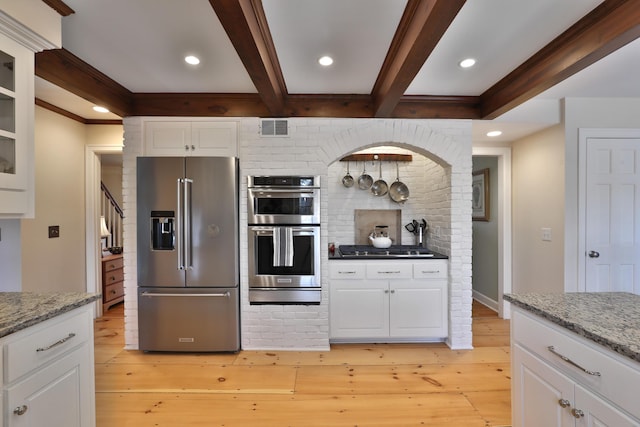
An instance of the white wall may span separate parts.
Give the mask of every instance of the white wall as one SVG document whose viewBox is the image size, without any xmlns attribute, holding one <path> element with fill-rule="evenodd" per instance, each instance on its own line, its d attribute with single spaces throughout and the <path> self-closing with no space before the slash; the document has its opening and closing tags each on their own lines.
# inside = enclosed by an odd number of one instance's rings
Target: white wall
<svg viewBox="0 0 640 427">
<path fill-rule="evenodd" d="M 22 291 L 85 291 L 84 170 L 85 125 L 37 106 L 35 112 L 35 219 L 22 219 Z M 60 238 L 48 238 L 48 229 L 49 225 L 58 225 L 60 229 Z"/>
<path fill-rule="evenodd" d="M 515 142 L 512 146 L 512 173 L 513 253 L 513 293 L 534 292 L 562 292 L 564 287 L 564 174 L 564 133 L 561 125 L 557 125 Z M 541 228 L 552 228 L 552 241 L 542 241 Z"/>
<path fill-rule="evenodd" d="M 20 247 L 21 243 L 20 235 L 21 229 L 19 219 L 0 219 L 0 292 L 4 292 L 21 291 L 21 251 L 15 249 Z"/>
<path fill-rule="evenodd" d="M 578 129 L 583 128 L 640 128 L 640 99 L 636 98 L 569 98 L 564 101 L 565 141 L 565 152 L 566 166 L 564 175 L 565 183 L 565 215 L 564 220 L 566 224 L 564 254 L 565 266 L 564 282 L 566 291 L 571 292 L 578 290 L 578 152 Z"/>
<path fill-rule="evenodd" d="M 429 157 L 439 164 L 438 169 L 446 169 L 446 177 L 429 189 L 439 194 L 441 204 L 437 207 L 443 217 L 443 237 L 446 241 L 441 250 L 450 256 L 449 300 L 450 316 L 449 345 L 453 348 L 471 348 L 471 122 L 458 120 L 293 119 L 289 119 L 290 133 L 289 138 L 260 138 L 258 118 L 240 118 L 239 146 L 241 175 L 240 212 L 242 344 L 243 349 L 328 349 L 328 260 L 326 250 L 322 259 L 322 303 L 318 306 L 249 305 L 247 285 L 246 176 L 257 174 L 312 174 L 321 176 L 323 194 L 327 191 L 328 167 L 345 155 L 366 147 L 385 145 L 399 146 Z M 138 348 L 137 328 L 136 267 L 135 251 L 130 249 L 135 243 L 135 215 L 126 212 L 135 212 L 135 158 L 143 153 L 143 117 L 133 117 L 124 119 L 125 143 L 123 162 L 123 192 L 125 215 L 125 285 L 125 342 L 127 348 Z M 321 206 L 321 247 L 328 247 L 328 198 L 323 196 Z"/>
</svg>

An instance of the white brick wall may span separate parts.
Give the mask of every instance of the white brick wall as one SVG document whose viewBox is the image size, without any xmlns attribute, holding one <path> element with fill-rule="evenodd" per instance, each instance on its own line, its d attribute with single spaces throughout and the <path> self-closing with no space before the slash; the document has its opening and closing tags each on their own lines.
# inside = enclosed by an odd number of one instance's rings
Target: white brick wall
<svg viewBox="0 0 640 427">
<path fill-rule="evenodd" d="M 258 118 L 244 118 L 240 120 L 239 147 L 241 182 L 240 208 L 241 316 L 242 348 L 247 349 L 328 349 L 328 261 L 326 252 L 322 250 L 322 303 L 317 306 L 291 306 L 249 305 L 247 283 L 247 215 L 246 206 L 247 176 L 262 174 L 320 174 L 322 185 L 321 218 L 321 248 L 326 248 L 329 241 L 346 241 L 353 232 L 353 208 L 395 209 L 399 206 L 386 198 L 375 198 L 341 186 L 340 180 L 346 170 L 346 164 L 337 161 L 346 155 L 368 147 L 393 146 L 400 152 L 414 154 L 414 161 L 401 166 L 401 179 L 410 187 L 411 199 L 402 208 L 403 224 L 413 219 L 426 218 L 431 227 L 428 242 L 433 249 L 450 256 L 450 330 L 448 344 L 454 349 L 471 348 L 471 122 L 460 120 L 309 119 L 289 119 L 290 133 L 288 138 L 260 138 Z M 135 258 L 135 214 L 127 212 L 135 212 L 135 157 L 142 154 L 142 118 L 129 118 L 124 121 L 125 132 L 124 173 L 123 177 L 125 220 L 125 287 L 125 339 L 127 348 L 137 348 L 137 318 Z M 382 176 L 390 183 L 395 179 L 395 165 L 385 165 Z M 407 233 L 402 236 L 404 244 L 412 242 L 413 236 Z M 351 173 L 356 177 L 361 173 L 360 166 L 352 166 Z M 378 178 L 377 168 L 367 168 L 371 175 Z M 434 226 L 440 226 L 440 237 L 433 236 Z M 347 204 L 334 203 L 339 199 Z"/>
</svg>

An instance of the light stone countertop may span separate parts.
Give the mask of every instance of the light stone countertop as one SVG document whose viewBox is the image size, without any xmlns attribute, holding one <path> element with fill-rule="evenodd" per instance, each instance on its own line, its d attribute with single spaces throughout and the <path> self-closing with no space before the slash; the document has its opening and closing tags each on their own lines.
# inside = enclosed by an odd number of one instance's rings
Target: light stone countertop
<svg viewBox="0 0 640 427">
<path fill-rule="evenodd" d="M 591 340 L 635 361 L 640 363 L 640 295 L 620 292 L 604 292 L 602 293 L 572 293 L 556 294 L 540 293 L 518 294 L 505 294 L 504 299 L 525 310 L 540 316 L 585 338 Z"/>
<path fill-rule="evenodd" d="M 0 292 L 0 338 L 13 333 L 95 301 L 101 298 L 100 294 L 72 292 L 35 293 L 27 292 Z"/>
</svg>

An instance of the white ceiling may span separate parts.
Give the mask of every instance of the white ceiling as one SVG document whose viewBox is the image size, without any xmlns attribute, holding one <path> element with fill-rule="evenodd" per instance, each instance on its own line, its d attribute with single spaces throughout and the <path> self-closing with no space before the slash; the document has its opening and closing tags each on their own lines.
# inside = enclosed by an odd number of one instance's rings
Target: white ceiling
<svg viewBox="0 0 640 427">
<path fill-rule="evenodd" d="M 208 0 L 169 1 L 147 0 L 64 0 L 76 13 L 63 18 L 63 47 L 133 92 L 184 92 L 255 93 L 256 89 L 224 30 Z M 263 5 L 288 92 L 292 94 L 370 94 L 406 3 L 401 0 L 263 0 Z M 602 0 L 468 0 L 406 92 L 411 95 L 479 95 L 599 4 Z M 636 41 L 493 121 L 474 121 L 474 143 L 488 140 L 484 134 L 489 129 L 502 127 L 504 134 L 496 140 L 511 141 L 559 121 L 558 100 L 567 97 L 640 97 L 640 42 Z M 89 103 L 36 77 L 36 97 L 88 119 L 116 118 L 93 112 Z M 334 66 L 327 69 L 319 66 L 316 60 L 326 53 L 335 58 Z M 473 69 L 460 69 L 458 62 L 469 55 L 479 61 Z M 189 66 L 182 60 L 187 53 L 199 56 L 202 62 L 197 66 Z"/>
</svg>

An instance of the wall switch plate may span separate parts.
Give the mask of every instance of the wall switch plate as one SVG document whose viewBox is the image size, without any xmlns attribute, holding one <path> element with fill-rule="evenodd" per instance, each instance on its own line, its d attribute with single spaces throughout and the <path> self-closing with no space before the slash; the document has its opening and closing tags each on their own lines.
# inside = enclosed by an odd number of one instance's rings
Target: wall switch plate
<svg viewBox="0 0 640 427">
<path fill-rule="evenodd" d="M 59 236 L 59 226 L 55 225 L 56 226 L 49 226 L 48 229 L 48 237 L 51 238 L 58 238 Z"/>
<path fill-rule="evenodd" d="M 541 228 L 542 236 L 542 241 L 551 241 L 552 239 L 552 237 L 551 228 Z"/>
</svg>

